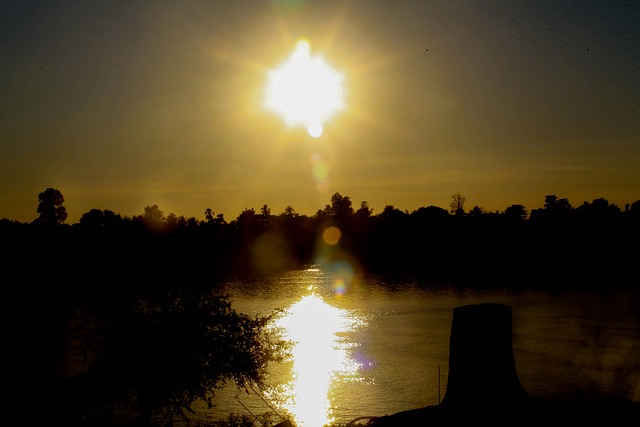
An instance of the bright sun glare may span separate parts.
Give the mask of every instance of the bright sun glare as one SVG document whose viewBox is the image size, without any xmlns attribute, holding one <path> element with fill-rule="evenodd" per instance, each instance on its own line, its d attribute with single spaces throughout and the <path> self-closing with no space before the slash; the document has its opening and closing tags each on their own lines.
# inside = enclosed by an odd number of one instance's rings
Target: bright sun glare
<svg viewBox="0 0 640 427">
<path fill-rule="evenodd" d="M 303 427 L 320 427 L 331 423 L 332 419 L 329 410 L 329 391 L 337 374 L 354 375 L 358 369 L 357 363 L 351 359 L 347 353 L 346 344 L 339 342 L 339 336 L 357 327 L 358 320 L 350 317 L 347 312 L 327 304 L 319 296 L 312 294 L 303 298 L 288 309 L 285 317 L 281 318 L 278 325 L 286 330 L 288 338 L 295 343 L 292 352 L 294 362 L 292 382 L 289 384 L 291 400 L 287 407 L 296 416 L 296 424 Z"/>
<path fill-rule="evenodd" d="M 321 56 L 311 56 L 309 43 L 305 40 L 300 40 L 288 60 L 277 69 L 269 72 L 265 100 L 265 106 L 279 114 L 289 126 L 300 125 L 305 126 L 312 137 L 319 137 L 323 131 L 323 123 L 343 108 L 343 77 L 329 66 Z"/>
</svg>

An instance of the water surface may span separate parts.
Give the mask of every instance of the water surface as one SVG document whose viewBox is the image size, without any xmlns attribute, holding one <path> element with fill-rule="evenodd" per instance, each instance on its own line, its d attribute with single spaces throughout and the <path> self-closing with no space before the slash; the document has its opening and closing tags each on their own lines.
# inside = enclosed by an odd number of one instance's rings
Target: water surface
<svg viewBox="0 0 640 427">
<path fill-rule="evenodd" d="M 324 271 L 316 267 L 277 275 L 230 280 L 225 286 L 237 310 L 250 315 L 266 314 L 277 308 L 284 312 L 274 323 L 274 327 L 280 327 L 294 344 L 291 359 L 271 368 L 266 390 L 237 391 L 233 386 L 219 393 L 214 410 L 198 409 L 199 417 L 215 419 L 225 418 L 230 413 L 249 415 L 271 411 L 282 417 L 292 417 L 299 426 L 320 427 L 329 423 L 345 423 L 360 416 L 378 416 L 438 404 L 446 392 L 450 331 L 454 308 L 461 305 L 489 302 L 511 305 L 513 314 L 513 350 L 520 381 L 529 394 L 540 397 L 563 398 L 582 393 L 596 396 L 621 397 L 640 403 L 640 297 L 632 291 L 598 292 L 549 292 L 530 288 L 513 291 L 502 289 L 475 291 L 445 286 L 428 286 L 408 277 L 387 277 L 353 274 L 348 271 Z"/>
</svg>

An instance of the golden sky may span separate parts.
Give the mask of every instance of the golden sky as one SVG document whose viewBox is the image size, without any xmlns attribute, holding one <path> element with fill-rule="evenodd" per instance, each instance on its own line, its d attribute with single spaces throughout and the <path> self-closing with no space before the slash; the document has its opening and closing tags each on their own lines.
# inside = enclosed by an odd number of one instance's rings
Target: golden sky
<svg viewBox="0 0 640 427">
<path fill-rule="evenodd" d="M 408 212 L 429 204 L 448 208 L 453 193 L 465 195 L 467 210 L 476 205 L 488 211 L 501 211 L 513 204 L 523 204 L 529 210 L 542 207 L 547 194 L 569 199 L 573 206 L 602 197 L 621 207 L 640 199 L 639 43 L 640 13 L 614 1 L 386 1 L 380 0 L 164 1 L 0 1 L 0 217 L 27 222 L 37 217 L 38 194 L 50 186 L 62 192 L 71 224 L 91 209 L 108 209 L 124 216 L 141 215 L 146 205 L 158 205 L 163 212 L 203 219 L 207 207 L 231 221 L 244 209 L 268 205 L 276 215 L 290 205 L 299 213 L 311 215 L 329 203 L 334 192 L 350 197 L 356 209 L 363 200 L 378 214 L 387 204 Z M 326 122 L 321 137 L 312 139 L 302 127 L 291 127 L 262 105 L 268 73 L 286 60 L 301 36 L 309 40 L 311 53 L 321 57 L 344 77 L 344 108 Z"/>
</svg>

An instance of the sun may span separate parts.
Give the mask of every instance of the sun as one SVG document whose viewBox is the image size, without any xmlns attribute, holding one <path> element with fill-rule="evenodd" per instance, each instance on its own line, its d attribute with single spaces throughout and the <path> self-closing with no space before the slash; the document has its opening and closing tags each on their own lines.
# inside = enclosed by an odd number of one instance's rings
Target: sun
<svg viewBox="0 0 640 427">
<path fill-rule="evenodd" d="M 309 42 L 303 39 L 298 41 L 292 54 L 279 68 L 268 72 L 268 80 L 266 89 L 264 105 L 281 116 L 289 126 L 301 125 L 306 127 L 309 135 L 318 138 L 323 132 L 323 124 L 337 112 L 344 108 L 344 101 L 343 76 L 330 67 L 321 56 L 312 56 Z"/>
</svg>

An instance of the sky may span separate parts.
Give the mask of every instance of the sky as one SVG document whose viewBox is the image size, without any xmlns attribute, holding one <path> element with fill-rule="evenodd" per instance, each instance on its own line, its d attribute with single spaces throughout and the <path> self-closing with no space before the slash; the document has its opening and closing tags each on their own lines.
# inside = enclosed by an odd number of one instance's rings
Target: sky
<svg viewBox="0 0 640 427">
<path fill-rule="evenodd" d="M 37 217 L 38 194 L 51 186 L 62 192 L 70 224 L 92 209 L 108 210 L 129 217 L 143 214 L 145 206 L 157 205 L 165 213 L 202 219 L 207 208 L 231 221 L 245 209 L 267 206 L 277 215 L 289 206 L 301 214 L 312 215 L 326 206 L 335 192 L 350 198 L 356 210 L 364 200 L 376 215 L 389 205 L 408 212 L 430 204 L 448 209 L 454 193 L 463 194 L 467 211 L 476 206 L 492 213 L 520 203 L 530 210 L 543 207 L 546 194 L 568 199 L 574 207 L 601 197 L 622 208 L 640 199 L 640 14 L 637 3 L 620 1 L 497 0 L 483 1 L 284 0 L 184 1 L 0 1 L 0 217 L 28 223 Z M 343 78 L 343 108 L 325 122 L 321 137 L 311 137 L 302 126 L 291 126 L 263 104 L 268 75 L 288 58 L 301 37 L 308 41 L 312 55 L 320 56 Z"/>
</svg>

